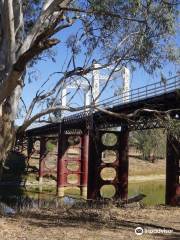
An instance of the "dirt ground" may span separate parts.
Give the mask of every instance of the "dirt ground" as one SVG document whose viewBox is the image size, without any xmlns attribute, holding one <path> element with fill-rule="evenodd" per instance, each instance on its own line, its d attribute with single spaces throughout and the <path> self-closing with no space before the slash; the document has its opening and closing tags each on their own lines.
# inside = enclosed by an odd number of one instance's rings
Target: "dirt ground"
<svg viewBox="0 0 180 240">
<path fill-rule="evenodd" d="M 42 210 L 35 209 L 25 213 L 20 213 L 13 217 L 0 217 L 0 239 L 3 240 L 47 240 L 74 240 L 78 239 L 85 240 L 112 240 L 145 239 L 180 240 L 180 212 L 178 208 L 170 208 L 162 206 L 150 208 L 131 207 L 125 208 L 121 208 L 113 206 L 111 206 L 100 208 L 88 208 L 79 206 L 67 208 L 62 207 L 55 210 L 46 209 Z M 138 227 L 142 227 L 145 233 L 140 236 L 135 235 L 135 229 Z M 150 230 L 150 234 L 146 232 Z M 165 233 L 162 231 L 168 231 Z"/>
</svg>

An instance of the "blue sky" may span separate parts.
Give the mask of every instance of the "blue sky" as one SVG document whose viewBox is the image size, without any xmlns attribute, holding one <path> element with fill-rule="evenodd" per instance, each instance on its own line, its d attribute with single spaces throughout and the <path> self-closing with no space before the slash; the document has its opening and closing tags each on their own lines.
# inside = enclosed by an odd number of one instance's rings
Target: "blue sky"
<svg viewBox="0 0 180 240">
<path fill-rule="evenodd" d="M 67 50 L 65 46 L 65 42 L 68 36 L 72 33 L 77 30 L 78 24 L 72 28 L 61 33 L 60 36 L 58 33 L 57 36 L 61 42 L 59 45 L 54 48 L 56 55 L 55 57 L 56 63 L 49 59 L 38 61 L 36 65 L 31 70 L 35 71 L 37 76 L 38 80 L 34 80 L 32 83 L 28 83 L 28 73 L 26 76 L 26 84 L 23 91 L 23 99 L 27 106 L 30 104 L 38 89 L 48 77 L 48 76 L 54 72 L 62 71 L 61 70 L 64 60 L 68 54 Z M 133 89 L 150 84 L 156 82 L 160 81 L 160 71 L 157 71 L 152 75 L 147 74 L 143 69 L 137 66 L 136 70 L 131 74 L 131 89 Z M 173 64 L 168 64 L 161 69 L 161 72 L 168 78 L 170 75 L 170 73 L 174 76 L 177 70 L 177 66 Z M 112 88 L 107 88 L 103 95 L 103 98 L 107 98 L 113 95 Z M 56 80 L 60 77 L 57 75 L 47 84 L 46 89 L 50 89 L 54 84 Z M 74 101 L 79 103 L 80 105 L 83 104 L 82 97 L 82 92 L 80 92 L 74 100 Z M 114 88 L 120 86 L 121 81 L 115 81 Z M 21 125 L 22 119 L 17 119 L 16 123 Z M 83 58 L 80 57 L 77 62 L 81 64 Z M 35 113 L 41 111 L 36 106 Z M 179 37 L 177 37 L 175 41 L 179 43 Z"/>
</svg>

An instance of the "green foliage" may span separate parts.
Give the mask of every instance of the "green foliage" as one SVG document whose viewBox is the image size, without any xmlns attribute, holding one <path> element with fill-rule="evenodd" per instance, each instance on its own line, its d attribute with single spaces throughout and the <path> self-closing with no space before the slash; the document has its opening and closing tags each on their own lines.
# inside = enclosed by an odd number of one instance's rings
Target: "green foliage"
<svg viewBox="0 0 180 240">
<path fill-rule="evenodd" d="M 55 147 L 55 146 L 52 142 L 48 141 L 46 145 L 47 150 L 48 152 L 52 152 Z"/>
<path fill-rule="evenodd" d="M 148 160 L 156 158 L 164 158 L 166 153 L 166 136 L 164 132 L 164 130 L 160 129 L 153 130 L 149 129 L 150 130 L 139 131 L 132 133 L 131 140 L 131 144 L 137 148 L 142 154 L 143 159 Z"/>
<path fill-rule="evenodd" d="M 95 12 L 92 16 L 88 15 L 84 17 L 83 23 L 85 32 L 87 33 L 84 44 L 88 49 L 88 53 L 91 53 L 98 45 L 103 52 L 103 56 L 110 58 L 115 61 L 125 55 L 128 50 L 128 58 L 133 62 L 139 63 L 149 74 L 153 72 L 169 59 L 174 61 L 176 57 L 169 45 L 172 40 L 171 36 L 175 33 L 176 11 L 177 10 L 176 1 L 168 1 L 168 4 L 164 1 L 152 1 L 132 0 L 124 1 L 114 0 L 110 1 L 91 0 L 85 5 L 88 10 L 90 9 Z M 135 34 L 130 37 L 124 46 L 118 47 L 118 45 L 124 38 L 134 33 Z M 119 18 L 106 14 L 100 14 L 101 12 L 116 14 L 120 16 Z M 89 25 L 93 18 L 93 24 Z M 79 0 L 77 4 L 79 7 Z"/>
<path fill-rule="evenodd" d="M 169 119 L 168 126 L 168 132 L 172 135 L 179 141 L 180 141 L 180 121 L 175 119 L 171 119 L 170 121 Z"/>
<path fill-rule="evenodd" d="M 40 13 L 42 7 L 43 1 L 44 0 L 30 0 L 32 1 L 27 0 L 23 0 L 23 9 L 24 15 L 25 31 L 27 32 L 31 29 Z"/>
<path fill-rule="evenodd" d="M 67 49 L 70 49 L 74 56 L 82 58 L 83 54 L 85 58 L 92 56 L 94 54 L 100 58 L 98 59 L 106 59 L 107 62 L 117 61 L 117 59 L 121 59 L 120 65 L 126 65 L 130 60 L 132 65 L 137 63 L 149 73 L 151 73 L 162 66 L 167 61 L 175 61 L 177 58 L 177 51 L 173 51 L 176 46 L 172 44 L 172 37 L 175 33 L 175 27 L 177 12 L 177 8 L 176 1 L 169 1 L 129 0 L 125 1 L 119 0 L 103 0 L 73 0 L 69 6 L 73 8 L 80 9 L 85 12 L 80 12 L 66 11 L 64 16 L 68 19 L 75 19 L 78 15 L 80 29 L 77 31 L 71 31 L 67 34 L 66 45 Z M 41 11 L 43 0 L 31 0 L 33 1 L 24 0 L 23 4 L 25 24 L 25 29 L 26 33 L 30 30 L 38 17 Z M 127 39 L 121 47 L 117 47 L 126 37 Z M 66 23 L 64 19 L 60 24 Z"/>
<path fill-rule="evenodd" d="M 138 194 L 141 193 L 146 195 L 142 202 L 147 206 L 150 206 L 160 204 L 164 204 L 165 202 L 165 182 L 160 180 L 155 180 L 157 181 L 151 180 L 153 181 L 147 181 L 139 183 L 140 184 L 131 182 L 128 185 L 128 189 L 129 195 L 130 197 Z"/>
<path fill-rule="evenodd" d="M 114 146 L 117 142 L 117 136 L 113 133 L 106 133 L 102 135 L 102 139 L 101 139 L 103 144 L 106 146 Z"/>
</svg>

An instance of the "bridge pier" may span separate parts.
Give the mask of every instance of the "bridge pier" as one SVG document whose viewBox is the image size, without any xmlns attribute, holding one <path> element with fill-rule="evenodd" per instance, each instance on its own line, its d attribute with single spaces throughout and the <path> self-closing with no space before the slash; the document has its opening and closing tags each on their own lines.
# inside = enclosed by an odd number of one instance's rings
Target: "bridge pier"
<svg viewBox="0 0 180 240">
<path fill-rule="evenodd" d="M 88 154 L 87 156 L 88 150 L 88 134 L 83 136 L 79 133 L 73 132 L 62 131 L 58 139 L 58 150 L 57 173 L 57 195 L 60 197 L 64 197 L 64 192 L 66 187 L 76 187 L 80 188 L 81 194 L 85 197 L 86 197 L 87 185 L 87 166 Z"/>
<path fill-rule="evenodd" d="M 33 137 L 28 137 L 27 140 L 27 152 L 28 160 L 29 160 L 33 152 L 33 148 L 34 144 Z"/>
<path fill-rule="evenodd" d="M 127 201 L 128 197 L 128 171 L 129 165 L 128 152 L 129 148 L 128 144 L 129 138 L 129 131 L 125 128 L 122 132 L 121 137 L 120 135 L 119 150 L 119 166 L 118 170 L 119 170 L 118 174 L 119 180 L 119 193 L 120 199 Z"/>
<path fill-rule="evenodd" d="M 87 198 L 87 192 L 88 176 L 88 167 L 89 151 L 89 132 L 87 131 L 85 132 L 84 132 L 82 137 L 81 154 L 81 188 L 80 186 L 81 190 L 81 195 L 83 198 Z"/>
<path fill-rule="evenodd" d="M 167 148 L 166 167 L 166 198 L 165 200 L 167 205 L 176 206 L 180 206 L 180 184 L 179 180 L 180 172 L 180 141 L 174 137 L 169 133 L 168 132 L 167 139 Z"/>
<path fill-rule="evenodd" d="M 98 131 L 97 129 L 91 132 L 90 141 L 90 145 L 89 152 L 90 150 L 89 158 L 90 156 L 89 162 L 88 185 L 88 199 L 98 199 L 109 198 L 125 200 L 126 201 L 128 197 L 128 141 L 129 131 L 125 128 L 121 128 L 121 131 Z M 103 144 L 102 141 L 103 137 L 107 134 L 113 134 L 117 140 L 112 144 Z M 115 172 L 115 176 L 110 179 L 103 177 L 103 171 L 106 167 L 108 171 Z M 103 188 L 106 188 L 106 192 L 110 191 L 110 186 L 114 192 L 109 196 L 103 196 Z M 115 155 L 108 157 L 108 156 L 108 152 Z M 108 140 L 113 135 L 109 135 L 106 140 Z M 107 154 L 107 159 L 102 158 Z"/>
<path fill-rule="evenodd" d="M 57 196 L 60 197 L 64 197 L 64 189 L 65 181 L 64 177 L 65 171 L 65 164 L 63 154 L 64 156 L 64 143 L 65 137 L 63 133 L 61 133 L 58 137 L 58 151 L 57 168 Z"/>
<path fill-rule="evenodd" d="M 44 173 L 45 161 L 47 150 L 46 145 L 46 141 L 47 141 L 45 137 L 41 137 L 40 140 L 40 152 L 39 167 L 39 188 L 40 192 L 42 191 L 43 175 Z"/>
</svg>

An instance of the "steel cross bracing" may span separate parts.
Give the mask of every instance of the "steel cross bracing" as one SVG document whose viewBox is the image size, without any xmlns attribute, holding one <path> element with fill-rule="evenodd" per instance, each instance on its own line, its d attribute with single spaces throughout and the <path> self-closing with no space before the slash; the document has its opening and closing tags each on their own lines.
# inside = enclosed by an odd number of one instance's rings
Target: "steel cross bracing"
<svg viewBox="0 0 180 240">
<path fill-rule="evenodd" d="M 179 116 L 180 112 L 178 109 L 180 109 L 180 75 L 179 75 L 166 80 L 166 82 L 162 82 L 162 81 L 129 91 L 128 94 L 130 96 L 130 100 L 124 104 L 122 95 L 121 96 L 108 99 L 104 102 L 99 102 L 98 108 L 104 108 L 112 112 L 117 113 L 129 114 L 139 109 L 150 109 L 162 111 L 167 111 L 173 109 L 177 109 L 177 111 L 174 111 L 172 117 L 176 117 Z M 57 134 L 57 130 L 62 126 L 66 129 L 85 129 L 89 123 L 93 120 L 97 126 L 104 128 L 120 126 L 127 123 L 125 120 L 116 118 L 109 115 L 101 111 L 96 111 L 92 109 L 85 111 L 63 118 L 61 122 L 57 123 L 50 124 L 42 127 L 32 129 L 27 131 L 27 134 L 34 135 L 52 134 L 55 133 Z M 135 130 L 143 129 L 164 127 L 164 123 L 155 118 L 151 118 L 145 111 L 141 116 L 135 119 L 134 123 L 129 124 L 129 128 Z"/>
</svg>

